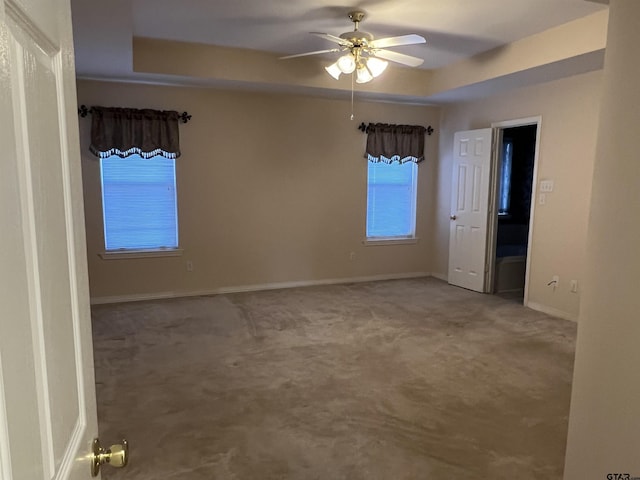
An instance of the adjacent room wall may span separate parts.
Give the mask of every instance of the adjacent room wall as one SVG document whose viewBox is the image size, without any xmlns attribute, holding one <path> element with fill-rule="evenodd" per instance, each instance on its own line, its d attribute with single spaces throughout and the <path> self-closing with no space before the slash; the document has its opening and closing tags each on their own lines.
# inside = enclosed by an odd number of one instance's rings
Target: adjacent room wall
<svg viewBox="0 0 640 480">
<path fill-rule="evenodd" d="M 635 217 L 640 205 L 640 163 L 638 157 L 638 126 L 640 122 L 640 92 L 638 85 L 640 70 L 637 47 L 640 41 L 640 1 L 612 0 L 607 51 L 603 76 L 603 94 L 597 146 L 585 268 L 585 294 L 582 299 L 580 324 L 578 330 L 564 479 L 569 480 L 623 478 L 638 478 L 640 474 L 640 384 L 638 378 L 640 327 L 640 297 L 638 293 L 640 229 Z"/>
<path fill-rule="evenodd" d="M 350 101 L 299 96 L 89 81 L 79 81 L 78 104 L 185 110 L 194 116 L 192 122 L 181 126 L 182 157 L 177 160 L 177 178 L 180 242 L 185 254 L 179 257 L 103 260 L 98 254 L 104 250 L 101 202 L 99 161 L 88 152 L 90 118 L 80 120 L 89 271 L 92 298 L 97 301 L 191 294 L 293 282 L 316 282 L 365 277 L 416 275 L 429 272 L 436 183 L 435 168 L 438 151 L 438 132 L 426 139 L 426 159 L 419 167 L 417 221 L 417 245 L 365 246 L 366 182 L 366 162 L 363 157 L 365 137 L 356 127 L 361 121 L 429 125 L 439 125 L 439 108 L 360 102 L 356 99 L 356 119 L 350 121 Z M 187 271 L 186 260 L 193 262 L 193 271 Z"/>
<path fill-rule="evenodd" d="M 529 289 L 529 306 L 566 318 L 574 319 L 578 317 L 580 293 L 570 293 L 570 280 L 575 279 L 580 283 L 583 275 L 583 263 L 585 255 L 585 242 L 594 159 L 601 87 L 601 70 L 535 86 L 515 90 L 476 101 L 450 106 L 443 109 L 440 131 L 440 153 L 438 167 L 437 209 L 434 230 L 434 262 L 432 271 L 446 278 L 448 266 L 451 181 L 451 148 L 455 131 L 489 127 L 494 122 L 537 116 L 542 116 L 539 161 L 538 180 L 551 179 L 555 183 L 554 192 L 546 194 L 546 205 L 536 204 L 532 243 L 528 246 L 531 257 L 531 273 Z M 560 275 L 560 284 L 555 291 L 547 285 L 553 275 Z"/>
</svg>

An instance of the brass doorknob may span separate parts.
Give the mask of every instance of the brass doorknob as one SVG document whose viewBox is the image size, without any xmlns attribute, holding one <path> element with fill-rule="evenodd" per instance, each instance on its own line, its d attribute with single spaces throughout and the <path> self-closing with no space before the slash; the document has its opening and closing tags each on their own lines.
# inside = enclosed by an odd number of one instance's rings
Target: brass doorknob
<svg viewBox="0 0 640 480">
<path fill-rule="evenodd" d="M 456 215 L 452 215 L 451 214 L 450 219 L 455 221 L 457 218 L 457 216 Z"/>
<path fill-rule="evenodd" d="M 106 450 L 102 448 L 98 438 L 93 440 L 92 449 L 91 476 L 95 477 L 99 474 L 101 465 L 108 464 L 116 468 L 121 468 L 127 465 L 129 457 L 129 445 L 126 439 L 123 439 L 121 444 L 116 444 L 112 445 Z"/>
</svg>

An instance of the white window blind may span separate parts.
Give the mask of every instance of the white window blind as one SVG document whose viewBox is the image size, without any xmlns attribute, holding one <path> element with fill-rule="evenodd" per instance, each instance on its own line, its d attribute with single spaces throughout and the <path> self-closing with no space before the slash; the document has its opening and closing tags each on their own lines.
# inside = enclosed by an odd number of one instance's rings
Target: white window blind
<svg viewBox="0 0 640 480">
<path fill-rule="evenodd" d="M 390 164 L 379 162 L 368 162 L 368 185 L 366 233 L 368 238 L 410 238 L 415 237 L 417 164 L 413 161 L 402 164 L 395 162 Z"/>
<path fill-rule="evenodd" d="M 169 159 L 159 156 L 145 159 L 136 154 L 125 158 L 114 156 L 101 159 L 101 168 L 105 245 L 106 251 L 123 250 L 150 250 L 178 248 L 178 232 L 175 178 L 175 159 Z"/>
</svg>

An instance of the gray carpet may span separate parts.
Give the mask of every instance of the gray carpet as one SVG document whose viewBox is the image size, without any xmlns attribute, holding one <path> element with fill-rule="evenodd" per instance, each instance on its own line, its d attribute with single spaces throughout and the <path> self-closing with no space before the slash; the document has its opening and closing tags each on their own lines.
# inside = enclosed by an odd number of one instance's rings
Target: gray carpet
<svg viewBox="0 0 640 480">
<path fill-rule="evenodd" d="M 273 479 L 561 479 L 567 430 L 576 324 L 526 309 L 512 301 L 455 288 L 435 279 L 413 279 L 98 306 L 93 309 L 94 340 L 100 435 L 104 444 L 126 435 L 132 448 L 128 471 L 105 468 L 103 478 L 128 480 Z"/>
</svg>

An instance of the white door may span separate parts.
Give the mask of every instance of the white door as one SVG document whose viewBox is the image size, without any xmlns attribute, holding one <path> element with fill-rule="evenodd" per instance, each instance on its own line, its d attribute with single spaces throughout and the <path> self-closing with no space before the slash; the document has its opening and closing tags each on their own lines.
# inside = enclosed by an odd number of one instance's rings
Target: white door
<svg viewBox="0 0 640 480">
<path fill-rule="evenodd" d="M 68 0 L 0 0 L 0 175 L 0 480 L 85 480 L 90 478 L 90 449 L 97 430 L 85 241 L 70 8 Z"/>
<path fill-rule="evenodd" d="M 454 137 L 452 188 L 450 224 L 449 279 L 450 284 L 481 292 L 485 292 L 485 277 L 487 242 L 489 193 L 492 151 L 492 128 L 483 129 L 456 133 Z"/>
</svg>

